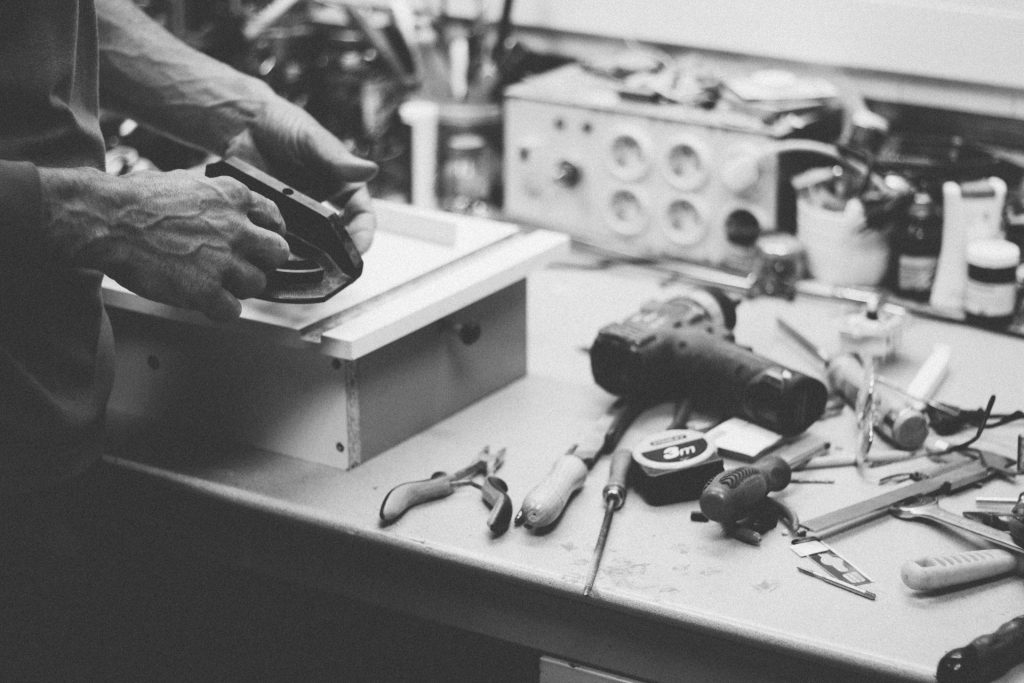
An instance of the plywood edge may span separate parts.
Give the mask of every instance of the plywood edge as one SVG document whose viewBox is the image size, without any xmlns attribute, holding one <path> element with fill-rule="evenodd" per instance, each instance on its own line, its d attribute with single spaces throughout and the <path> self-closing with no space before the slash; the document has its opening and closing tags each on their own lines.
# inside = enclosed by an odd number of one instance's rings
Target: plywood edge
<svg viewBox="0 0 1024 683">
<path fill-rule="evenodd" d="M 398 296 L 378 301 L 376 305 L 367 307 L 357 316 L 321 333 L 320 340 L 324 353 L 344 359 L 358 358 L 503 288 L 527 276 L 529 272 L 548 263 L 569 250 L 569 237 L 560 233 L 539 230 L 516 235 L 469 256 L 419 281 Z"/>
<path fill-rule="evenodd" d="M 197 311 L 177 307 L 144 298 L 126 289 L 109 278 L 104 278 L 101 290 L 104 302 L 109 310 L 114 309 L 196 326 L 200 326 L 232 333 L 258 334 L 262 338 L 283 346 L 296 347 L 310 347 L 310 342 L 302 338 L 301 331 L 278 326 L 268 326 L 260 322 L 247 319 L 243 317 L 230 322 L 216 322 Z"/>
</svg>

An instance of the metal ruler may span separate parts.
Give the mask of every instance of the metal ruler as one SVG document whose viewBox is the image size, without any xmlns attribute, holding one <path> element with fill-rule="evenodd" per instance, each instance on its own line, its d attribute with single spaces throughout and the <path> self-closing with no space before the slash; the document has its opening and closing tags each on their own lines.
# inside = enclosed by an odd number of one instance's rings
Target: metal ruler
<svg viewBox="0 0 1024 683">
<path fill-rule="evenodd" d="M 985 458 L 939 471 L 926 479 L 912 483 L 801 523 L 800 528 L 801 535 L 823 538 L 833 535 L 887 514 L 890 507 L 919 496 L 944 495 L 987 480 L 1004 472 L 1013 472 L 1008 466 L 1011 460 L 987 453 Z M 1007 467 L 994 467 L 993 462 L 1007 463 Z"/>
</svg>

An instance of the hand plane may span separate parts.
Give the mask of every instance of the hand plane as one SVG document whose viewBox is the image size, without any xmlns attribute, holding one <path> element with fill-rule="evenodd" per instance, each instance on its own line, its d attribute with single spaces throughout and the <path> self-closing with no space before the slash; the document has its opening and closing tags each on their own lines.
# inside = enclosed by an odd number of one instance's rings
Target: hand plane
<svg viewBox="0 0 1024 683">
<path fill-rule="evenodd" d="M 240 181 L 252 191 L 265 196 L 276 204 L 284 218 L 286 229 L 285 238 L 291 250 L 287 263 L 268 274 L 266 289 L 258 298 L 270 301 L 288 303 L 316 303 L 326 301 L 357 279 L 362 273 L 363 263 L 360 255 L 345 227 L 342 214 L 288 186 L 240 159 L 228 158 L 207 165 L 205 174 L 209 177 L 228 176 Z"/>
</svg>

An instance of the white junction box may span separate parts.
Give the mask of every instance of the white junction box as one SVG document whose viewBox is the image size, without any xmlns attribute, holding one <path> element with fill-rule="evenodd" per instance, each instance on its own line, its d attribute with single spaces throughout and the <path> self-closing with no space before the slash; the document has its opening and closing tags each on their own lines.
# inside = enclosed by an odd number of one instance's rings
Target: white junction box
<svg viewBox="0 0 1024 683">
<path fill-rule="evenodd" d="M 378 230 L 374 245 L 364 257 L 363 277 L 329 300 L 319 304 L 286 304 L 252 300 L 244 302 L 241 319 L 229 324 L 214 324 L 200 314 L 144 300 L 107 279 L 103 289 L 116 337 L 116 382 L 109 406 L 112 416 L 183 434 L 203 433 L 224 440 L 345 469 L 353 467 L 526 374 L 526 275 L 566 251 L 567 237 L 542 230 L 524 232 L 510 224 L 377 201 Z"/>
<path fill-rule="evenodd" d="M 775 136 L 758 118 L 735 111 L 706 110 L 692 105 L 641 102 L 622 99 L 611 82 L 573 64 L 530 78 L 507 89 L 504 102 L 504 210 L 512 219 L 568 233 L 582 242 L 634 256 L 679 258 L 717 265 L 728 263 L 733 257 L 733 243 L 750 245 L 759 233 L 776 229 L 779 170 Z"/>
</svg>

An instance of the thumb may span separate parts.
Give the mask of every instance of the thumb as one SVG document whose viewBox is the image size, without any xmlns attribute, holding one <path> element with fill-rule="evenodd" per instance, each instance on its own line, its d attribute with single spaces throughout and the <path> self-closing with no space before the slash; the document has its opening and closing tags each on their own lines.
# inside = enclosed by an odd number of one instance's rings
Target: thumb
<svg viewBox="0 0 1024 683">
<path fill-rule="evenodd" d="M 378 170 L 377 164 L 369 160 L 361 158 L 355 155 L 339 140 L 329 133 L 322 139 L 310 149 L 309 159 L 314 160 L 316 165 L 325 178 L 329 178 L 333 184 L 339 186 L 345 183 L 360 183 L 369 181 L 377 174 Z"/>
<path fill-rule="evenodd" d="M 301 108 L 280 98 L 273 98 L 251 129 L 252 142 L 268 164 L 271 173 L 317 199 L 330 196 L 347 183 L 358 183 L 368 181 L 376 175 L 378 169 L 375 163 L 360 158 L 353 154 L 344 143 Z"/>
<path fill-rule="evenodd" d="M 326 131 L 322 131 L 324 135 L 312 135 L 307 138 L 303 156 L 305 164 L 300 173 L 306 178 L 307 191 L 319 200 L 334 196 L 353 184 L 365 183 L 374 177 L 378 171 L 377 163 L 358 157 L 348 150 L 344 143 Z"/>
</svg>

